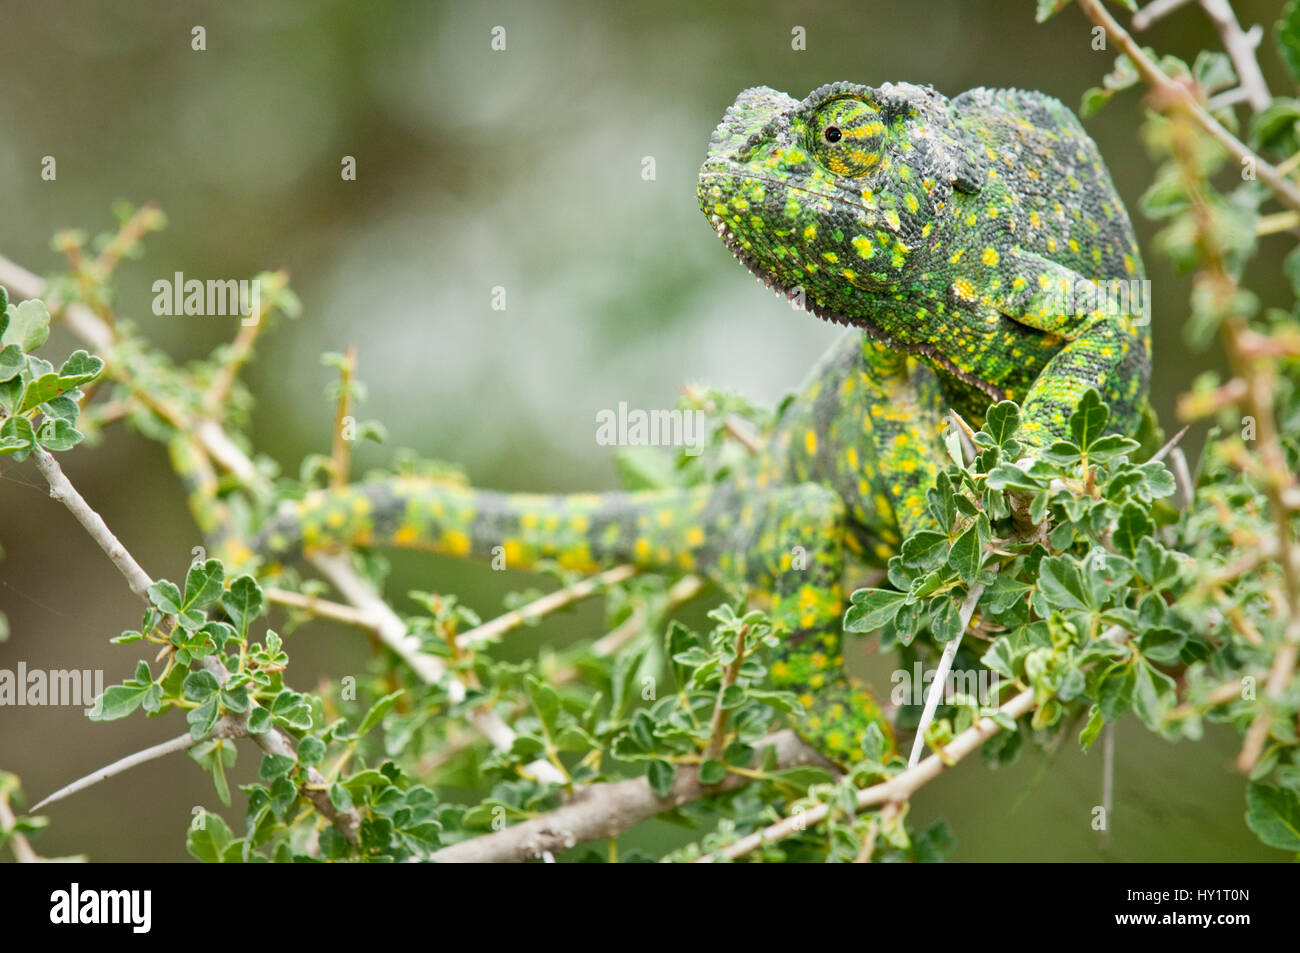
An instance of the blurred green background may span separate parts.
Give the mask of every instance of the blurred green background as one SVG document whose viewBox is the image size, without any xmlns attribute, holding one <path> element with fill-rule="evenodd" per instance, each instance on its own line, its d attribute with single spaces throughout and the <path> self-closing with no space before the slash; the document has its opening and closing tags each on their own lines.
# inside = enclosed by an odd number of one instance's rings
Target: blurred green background
<svg viewBox="0 0 1300 953">
<path fill-rule="evenodd" d="M 386 462 L 396 445 L 462 463 L 476 484 L 512 489 L 593 490 L 616 485 L 610 452 L 594 443 L 595 411 L 616 406 L 671 407 L 685 381 L 702 380 L 771 402 L 796 385 L 838 330 L 792 313 L 730 258 L 696 208 L 694 180 L 710 132 L 739 89 L 764 83 L 798 96 L 832 80 L 926 82 L 951 95 L 976 85 L 1038 88 L 1075 106 L 1113 61 L 1090 47 L 1089 24 L 1074 10 L 1036 27 L 1030 0 L 587 3 L 387 2 L 57 3 L 5 0 L 0 35 L 0 253 L 42 273 L 59 267 L 48 240 L 58 228 L 108 229 L 112 200 L 158 201 L 171 227 L 148 240 L 148 256 L 120 270 L 120 311 L 179 360 L 200 356 L 235 333 L 232 319 L 154 317 L 150 284 L 158 277 L 239 277 L 286 266 L 305 312 L 264 339 L 246 379 L 258 400 L 252 439 L 292 473 L 305 453 L 328 450 L 331 416 L 319 354 L 355 342 L 371 396 L 358 413 L 387 423 L 391 444 L 358 452 L 357 469 Z M 955 859 L 1128 860 L 1278 858 L 1245 830 L 1243 781 L 1230 770 L 1235 738 L 1213 730 L 1203 744 L 1166 745 L 1128 721 L 1119 728 L 1111 849 L 1102 854 L 1088 822 L 1100 788 L 1101 758 L 1068 745 L 1046 771 L 1037 754 L 994 774 L 972 761 L 924 789 L 911 808 L 918 826 L 946 816 L 959 838 Z M 131 671 L 136 654 L 106 641 L 138 621 L 139 607 L 114 570 L 46 491 L 31 464 L 0 463 L 0 602 L 13 634 L 0 648 L 0 667 L 103 668 L 110 683 Z M 185 860 L 184 831 L 195 805 L 219 808 L 207 776 L 181 757 L 143 767 L 51 808 L 52 829 L 36 843 L 43 854 L 88 853 L 92 859 Z M 67 456 L 68 474 L 153 575 L 182 576 L 198 538 L 160 446 L 116 427 L 102 446 Z M 77 709 L 0 708 L 0 767 L 18 773 L 33 800 L 96 767 L 183 730 L 177 718 L 90 724 Z M 1138 220 L 1155 297 L 1155 404 L 1169 426 L 1174 398 L 1218 358 L 1182 345 L 1187 283 L 1153 254 L 1150 224 Z M 1132 209 L 1153 171 L 1139 143 L 1137 96 L 1131 92 L 1087 122 Z M 364 666 L 367 649 L 355 633 L 318 624 L 290 638 L 293 685 L 303 688 Z M 454 563 L 400 556 L 390 593 L 415 588 L 456 591 L 486 616 L 500 609 L 501 577 Z M 1161 51 L 1187 55 L 1218 42 L 1202 12 L 1192 7 L 1143 36 Z M 597 605 L 520 635 L 510 649 L 524 656 L 545 641 L 597 635 Z M 1257 261 L 1255 287 L 1268 305 L 1288 302 L 1272 250 Z M 1272 27 L 1280 3 L 1237 2 L 1241 22 Z M 681 834 L 653 823 L 628 839 L 644 846 L 680 841 Z M 1270 38 L 1260 57 L 1276 92 L 1285 89 Z M 358 181 L 340 180 L 341 156 L 356 156 Z M 44 155 L 57 157 L 58 181 L 40 180 Z M 192 26 L 206 27 L 207 51 L 190 50 Z M 490 29 L 506 27 L 507 51 L 490 50 Z M 490 310 L 491 288 L 507 288 L 507 311 Z M 790 50 L 793 26 L 807 28 L 807 51 Z M 236 777 L 249 778 L 258 759 L 244 750 Z M 654 156 L 658 178 L 642 180 L 642 157 Z M 73 342 L 58 332 L 48 350 L 65 354 Z"/>
</svg>

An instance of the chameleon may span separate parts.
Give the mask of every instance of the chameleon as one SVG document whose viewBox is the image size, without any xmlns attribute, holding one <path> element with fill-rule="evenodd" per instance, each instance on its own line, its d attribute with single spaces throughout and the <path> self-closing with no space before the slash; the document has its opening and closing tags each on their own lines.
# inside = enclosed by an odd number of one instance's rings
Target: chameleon
<svg viewBox="0 0 1300 953">
<path fill-rule="evenodd" d="M 1012 399 L 1022 405 L 1022 440 L 1032 452 L 1067 434 L 1067 417 L 1087 388 L 1096 388 L 1111 406 L 1110 429 L 1132 434 L 1146 414 L 1151 345 L 1145 320 L 1133 309 L 1061 307 L 1060 290 L 1142 279 L 1144 272 L 1132 225 L 1095 145 L 1066 106 L 1038 92 L 975 89 L 949 99 L 928 86 L 834 83 L 798 100 L 764 86 L 742 92 L 714 130 L 698 179 L 699 206 L 728 249 L 768 287 L 802 301 L 807 312 L 848 327 L 787 406 L 750 466 L 710 486 L 585 494 L 498 493 L 419 477 L 390 477 L 312 493 L 268 519 L 250 548 L 272 562 L 309 551 L 350 546 L 396 546 L 484 560 L 503 554 L 508 567 L 527 569 L 546 559 L 583 573 L 625 563 L 663 574 L 698 573 L 766 610 L 783 639 L 770 660 L 770 681 L 803 702 L 796 730 L 837 765 L 861 761 L 872 724 L 893 742 L 888 722 L 867 687 L 844 671 L 842 635 L 846 577 L 854 567 L 883 565 L 908 535 L 931 524 L 924 494 L 948 459 L 943 438 L 950 411 L 978 427 L 992 402 Z"/>
</svg>

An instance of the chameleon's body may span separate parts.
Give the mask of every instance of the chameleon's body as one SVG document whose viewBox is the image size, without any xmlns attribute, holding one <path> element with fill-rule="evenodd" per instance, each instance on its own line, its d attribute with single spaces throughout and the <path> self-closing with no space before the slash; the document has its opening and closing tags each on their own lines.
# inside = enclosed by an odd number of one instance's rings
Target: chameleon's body
<svg viewBox="0 0 1300 953">
<path fill-rule="evenodd" d="M 802 103 L 763 87 L 743 93 L 717 128 L 700 176 L 699 204 L 731 249 L 769 285 L 788 293 L 801 286 L 810 311 L 864 330 L 847 334 L 820 363 L 749 470 L 721 485 L 679 490 L 556 496 L 494 493 L 420 479 L 395 479 L 315 494 L 269 523 L 255 547 L 269 556 L 342 545 L 394 545 L 486 559 L 502 554 L 510 567 L 527 568 L 546 558 L 585 572 L 628 561 L 653 572 L 699 572 L 765 606 L 786 633 L 771 679 L 800 695 L 808 712 L 800 731 L 835 761 L 859 758 L 862 732 L 881 715 L 868 693 L 844 674 L 841 651 L 844 571 L 851 557 L 879 563 L 927 519 L 923 495 L 944 461 L 940 433 L 949 407 L 977 425 L 991 400 L 1009 398 L 1022 402 L 1031 447 L 1064 433 L 1066 414 L 1089 385 L 1099 389 L 1112 406 L 1112 426 L 1132 431 L 1144 409 L 1149 362 L 1147 331 L 1126 314 L 1062 314 L 1046 309 L 1051 282 L 1142 277 L 1131 226 L 1093 144 L 1064 106 L 1035 93 L 972 91 L 952 101 L 919 86 L 833 86 L 820 89 Z"/>
</svg>

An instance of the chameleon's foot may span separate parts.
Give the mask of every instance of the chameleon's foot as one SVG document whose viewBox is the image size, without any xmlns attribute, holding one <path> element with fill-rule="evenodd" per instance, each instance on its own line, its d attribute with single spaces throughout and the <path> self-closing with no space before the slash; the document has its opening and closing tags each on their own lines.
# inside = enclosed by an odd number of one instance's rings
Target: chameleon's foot
<svg viewBox="0 0 1300 953">
<path fill-rule="evenodd" d="M 890 723 L 868 689 L 858 679 L 845 677 L 801 694 L 800 699 L 809 714 L 797 728 L 801 736 L 838 767 L 847 771 L 866 759 L 882 762 L 895 752 L 894 736 Z"/>
</svg>

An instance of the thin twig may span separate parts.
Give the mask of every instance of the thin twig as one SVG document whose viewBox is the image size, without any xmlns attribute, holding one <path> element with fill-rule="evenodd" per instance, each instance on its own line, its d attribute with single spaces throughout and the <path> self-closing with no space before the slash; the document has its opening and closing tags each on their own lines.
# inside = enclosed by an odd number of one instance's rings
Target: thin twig
<svg viewBox="0 0 1300 953">
<path fill-rule="evenodd" d="M 735 657 L 725 670 L 718 691 L 710 727 L 710 736 L 702 755 L 702 760 L 720 760 L 725 747 L 727 732 L 729 709 L 724 705 L 726 689 L 736 684 L 745 659 L 746 638 L 748 631 L 748 625 L 742 625 L 737 633 L 733 649 Z"/>
<path fill-rule="evenodd" d="M 1132 37 L 1103 6 L 1100 0 L 1078 0 L 1079 7 L 1093 22 L 1101 26 L 1111 40 L 1128 58 L 1144 81 L 1161 95 L 1167 102 L 1185 108 L 1201 128 L 1224 147 L 1238 163 L 1249 162 L 1254 168 L 1258 178 L 1266 184 L 1283 203 L 1300 211 L 1300 190 L 1274 167 L 1252 151 L 1208 113 L 1188 88 L 1170 77 L 1160 66 L 1147 55 Z"/>
<path fill-rule="evenodd" d="M 50 486 L 50 496 L 68 509 L 126 579 L 130 590 L 138 597 L 149 603 L 148 590 L 153 581 L 124 546 L 111 531 L 101 516 L 93 510 L 70 482 L 53 456 L 37 445 L 30 456 Z"/>
<path fill-rule="evenodd" d="M 464 649 L 490 641 L 507 632 L 597 593 L 605 588 L 626 580 L 637 574 L 637 567 L 630 565 L 620 565 L 547 594 L 518 609 L 506 612 L 456 637 L 457 647 Z"/>
<path fill-rule="evenodd" d="M 158 759 L 177 752 L 187 750 L 204 739 L 195 739 L 188 732 L 182 735 L 119 759 L 61 788 L 49 795 L 33 806 L 32 810 L 36 811 L 142 764 Z M 208 737 L 217 736 L 215 732 Z"/>
<path fill-rule="evenodd" d="M 375 621 L 357 608 L 318 597 L 275 587 L 266 587 L 263 591 L 265 598 L 270 602 L 306 612 L 314 616 L 340 622 L 372 631 L 376 629 Z"/>
<path fill-rule="evenodd" d="M 932 682 L 917 729 L 908 764 L 909 769 L 916 766 L 925 747 L 925 734 L 934 717 L 936 709 L 944 693 L 948 675 L 964 634 L 969 625 L 979 600 L 985 589 L 984 583 L 976 583 L 970 589 L 959 615 L 961 626 L 959 633 L 945 645 Z"/>
<path fill-rule="evenodd" d="M 350 410 L 352 381 L 355 374 L 357 358 L 355 346 L 350 344 L 346 347 L 343 357 L 343 365 L 340 371 L 339 390 L 332 442 L 330 484 L 334 489 L 341 489 L 346 486 L 349 474 L 350 448 L 344 434 L 345 422 Z"/>
<path fill-rule="evenodd" d="M 418 638 L 411 634 L 403 621 L 364 578 L 355 572 L 346 557 L 318 552 L 309 559 L 330 581 L 370 622 L 370 626 L 382 642 L 407 663 L 421 680 L 429 684 L 442 683 L 446 669 L 442 660 L 421 650 Z M 516 734 L 497 713 L 486 707 L 478 707 L 468 713 L 467 719 L 499 750 L 509 750 L 515 741 Z M 525 768 L 540 781 L 564 784 L 564 778 L 555 766 L 539 758 Z M 454 705 L 466 698 L 465 684 L 455 678 L 446 680 L 447 695 Z"/>
<path fill-rule="evenodd" d="M 66 477 L 55 459 L 39 446 L 32 453 L 35 463 L 50 485 L 52 497 L 64 504 L 125 577 L 132 592 L 149 604 L 148 590 L 153 581 L 119 540 L 115 537 L 102 518 L 88 504 Z M 321 814 L 332 821 L 350 842 L 356 842 L 361 818 L 354 807 L 342 812 L 334 809 L 324 788 L 316 791 L 314 782 L 303 788 L 303 793 L 314 803 Z M 252 738 L 265 752 L 294 755 L 294 742 L 277 728 L 273 728 Z M 213 657 L 203 659 L 203 664 L 223 683 L 230 675 L 220 661 Z"/>
<path fill-rule="evenodd" d="M 857 808 L 862 808 L 884 803 L 897 803 L 909 800 L 916 791 L 943 772 L 947 767 L 963 759 L 1002 729 L 992 718 L 983 718 L 955 738 L 939 752 L 931 755 L 914 767 L 886 781 L 861 790 L 856 797 Z M 784 819 L 764 829 L 741 838 L 714 855 L 702 858 L 699 862 L 712 862 L 717 859 L 733 860 L 762 846 L 792 836 L 825 819 L 829 812 L 829 805 L 821 803 Z M 1001 707 L 999 711 L 1016 720 L 1036 707 L 1033 690 L 1029 688 Z"/>
</svg>

